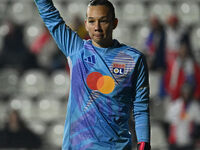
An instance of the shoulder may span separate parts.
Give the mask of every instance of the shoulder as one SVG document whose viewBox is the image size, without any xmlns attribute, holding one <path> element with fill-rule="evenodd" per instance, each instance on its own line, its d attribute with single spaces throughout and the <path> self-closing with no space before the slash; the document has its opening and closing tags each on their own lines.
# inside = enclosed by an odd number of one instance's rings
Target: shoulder
<svg viewBox="0 0 200 150">
<path fill-rule="evenodd" d="M 144 56 L 144 54 L 140 51 L 133 47 L 127 46 L 126 50 L 130 53 L 135 54 L 133 55 Z"/>
<path fill-rule="evenodd" d="M 139 50 L 131 46 L 123 44 L 124 43 L 120 43 L 120 47 L 121 51 L 122 51 L 127 54 L 133 57 L 135 57 L 139 58 L 144 57 L 144 54 Z"/>
<path fill-rule="evenodd" d="M 147 64 L 145 55 L 140 51 L 137 49 L 133 47 L 129 46 L 126 45 L 126 46 L 125 50 L 127 54 L 131 56 L 134 60 L 136 64 L 145 65 Z"/>
</svg>

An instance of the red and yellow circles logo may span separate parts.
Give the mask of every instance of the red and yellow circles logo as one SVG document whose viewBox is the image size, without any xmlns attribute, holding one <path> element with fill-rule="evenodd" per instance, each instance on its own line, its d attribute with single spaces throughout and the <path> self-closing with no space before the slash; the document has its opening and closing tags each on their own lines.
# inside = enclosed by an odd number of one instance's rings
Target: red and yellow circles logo
<svg viewBox="0 0 200 150">
<path fill-rule="evenodd" d="M 103 76 L 101 73 L 97 72 L 93 72 L 91 73 L 90 73 L 87 77 L 86 81 L 89 88 L 93 90 L 97 90 L 102 93 L 104 94 L 108 94 L 112 92 L 114 90 L 115 86 L 115 82 L 113 78 L 109 76 L 105 76 L 107 75 Z"/>
</svg>

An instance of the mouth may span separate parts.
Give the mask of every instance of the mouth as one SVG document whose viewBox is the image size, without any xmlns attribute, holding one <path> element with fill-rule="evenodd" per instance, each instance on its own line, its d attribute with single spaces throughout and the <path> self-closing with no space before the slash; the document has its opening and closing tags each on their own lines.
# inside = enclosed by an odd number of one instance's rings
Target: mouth
<svg viewBox="0 0 200 150">
<path fill-rule="evenodd" d="M 97 38 L 102 38 L 103 36 L 103 34 L 94 34 L 94 37 Z"/>
</svg>

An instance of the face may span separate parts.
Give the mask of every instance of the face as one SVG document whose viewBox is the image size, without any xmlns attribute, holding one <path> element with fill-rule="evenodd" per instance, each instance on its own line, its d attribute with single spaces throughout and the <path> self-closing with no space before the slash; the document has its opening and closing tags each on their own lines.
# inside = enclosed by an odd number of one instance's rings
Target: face
<svg viewBox="0 0 200 150">
<path fill-rule="evenodd" d="M 9 117 L 9 121 L 12 125 L 14 122 L 14 124 L 18 122 L 18 116 L 16 112 L 14 111 L 12 112 L 11 112 Z"/>
<path fill-rule="evenodd" d="M 117 25 L 117 19 L 113 19 L 112 16 L 109 11 L 109 8 L 105 6 L 101 5 L 96 5 L 98 6 L 89 6 L 87 10 L 87 17 L 85 21 L 85 26 L 92 40 L 93 45 L 99 47 L 108 47 L 112 45 L 112 34 Z"/>
<path fill-rule="evenodd" d="M 179 57 L 183 58 L 187 57 L 188 53 L 188 49 L 186 44 L 182 44 L 180 47 L 178 53 L 179 51 Z"/>
</svg>

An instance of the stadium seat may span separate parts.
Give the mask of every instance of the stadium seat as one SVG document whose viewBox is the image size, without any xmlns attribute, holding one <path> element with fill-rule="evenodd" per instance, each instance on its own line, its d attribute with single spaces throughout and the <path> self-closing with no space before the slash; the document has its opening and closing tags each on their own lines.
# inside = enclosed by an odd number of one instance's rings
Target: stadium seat
<svg viewBox="0 0 200 150">
<path fill-rule="evenodd" d="M 10 68 L 6 68 L 1 70 L 0 71 L 0 92 L 1 96 L 10 96 L 17 93 L 18 91 L 18 86 L 19 72 L 17 70 Z"/>
<path fill-rule="evenodd" d="M 46 137 L 48 142 L 47 142 L 49 146 L 54 147 L 54 149 L 59 148 L 60 148 L 62 144 L 62 140 L 64 139 L 62 139 L 64 131 L 64 120 L 60 121 L 59 121 L 52 124 L 48 129 L 48 131 Z"/>
<path fill-rule="evenodd" d="M 179 17 L 182 22 L 182 23 L 187 24 L 192 24 L 199 23 L 200 13 L 200 12 L 199 8 L 198 3 L 189 1 L 182 1 L 178 3 L 177 9 L 177 13 Z"/>
<path fill-rule="evenodd" d="M 26 96 L 27 95 L 15 95 L 17 96 L 13 96 L 9 101 L 9 108 L 19 110 L 23 118 L 28 121 L 33 119 L 34 118 L 38 116 L 35 116 L 37 111 L 36 108 L 36 107 L 34 103 L 31 98 Z"/>
<path fill-rule="evenodd" d="M 155 123 L 151 123 L 151 134 L 152 132 L 151 137 L 151 146 L 152 150 L 167 150 L 167 140 L 165 136 L 164 132 L 161 125 L 159 123 L 153 122 Z"/>
<path fill-rule="evenodd" d="M 72 1 L 69 3 L 68 4 L 65 9 L 65 14 L 68 14 L 64 16 L 66 16 L 66 17 L 65 21 L 66 20 L 69 25 L 73 20 L 75 15 L 77 15 L 84 20 L 84 19 L 86 15 L 87 5 L 88 4 L 81 1 L 77 2 L 79 1 L 74 2 L 76 1 Z"/>
<path fill-rule="evenodd" d="M 64 2 L 60 0 L 56 0 L 55 2 L 54 0 L 54 6 L 58 9 L 60 14 L 63 18 L 69 15 L 66 14 L 66 9 L 65 11 L 66 6 L 61 2 Z"/>
<path fill-rule="evenodd" d="M 113 35 L 113 37 L 121 42 L 125 44 L 129 44 L 128 45 L 132 44 L 133 40 L 132 34 L 133 36 L 131 29 L 125 26 L 119 26 L 114 30 Z M 125 35 L 127 36 L 124 36 Z"/>
<path fill-rule="evenodd" d="M 153 98 L 157 96 L 158 96 L 160 87 L 158 86 L 160 86 L 161 78 L 161 74 L 158 72 L 151 72 L 153 71 L 149 72 L 149 76 L 150 88 L 150 97 Z"/>
<path fill-rule="evenodd" d="M 48 89 L 48 93 L 59 98 L 67 97 L 69 92 L 70 82 L 70 78 L 68 73 L 64 70 L 57 70 L 55 71 L 54 71 L 50 77 L 49 83 L 48 83 L 50 88 Z"/>
<path fill-rule="evenodd" d="M 200 39 L 200 25 L 199 25 L 195 26 L 196 27 L 192 30 L 191 34 L 191 38 L 190 36 L 191 40 L 191 44 L 192 42 L 194 56 L 197 62 L 200 64 L 200 58 L 199 60 L 200 56 L 200 41 L 199 43 Z"/>
<path fill-rule="evenodd" d="M 195 51 L 200 51 L 200 41 L 199 43 L 200 39 L 200 25 L 196 25 L 192 31 L 191 34 L 191 38 L 190 36 L 192 44 Z"/>
<path fill-rule="evenodd" d="M 36 69 L 34 70 L 30 70 L 26 71 L 20 79 L 20 93 L 22 93 L 30 97 L 37 97 L 46 93 L 46 89 L 48 89 L 47 84 L 48 79 L 46 74 L 42 71 L 40 70 L 36 70 Z"/>
<path fill-rule="evenodd" d="M 146 39 L 150 31 L 150 29 L 148 25 L 147 24 L 143 24 L 145 25 L 139 26 L 137 27 L 135 32 L 136 40 L 136 44 L 137 42 L 136 46 L 139 50 L 144 51 L 146 49 L 145 44 Z"/>
<path fill-rule="evenodd" d="M 0 130 L 2 128 L 6 120 L 6 119 L 8 108 L 7 102 L 4 102 L 3 99 L 0 99 L 0 123 L 1 121 L 0 126 Z"/>
<path fill-rule="evenodd" d="M 0 53 L 2 49 L 4 43 L 3 42 L 5 35 L 7 35 L 10 30 L 9 24 L 7 22 L 4 22 L 0 23 Z M 0 19 L 1 21 L 1 17 Z"/>
<path fill-rule="evenodd" d="M 46 131 L 47 126 L 45 122 L 40 120 L 36 120 L 38 119 L 36 118 L 32 120 L 31 119 L 28 123 L 27 121 L 29 128 L 30 126 L 30 130 L 31 129 L 37 134 L 41 136 L 45 136 L 44 135 Z"/>
<path fill-rule="evenodd" d="M 4 18 L 4 17 L 6 13 L 6 11 L 7 5 L 5 1 L 1 1 L 0 4 L 0 19 Z"/>
<path fill-rule="evenodd" d="M 32 21 L 30 22 L 28 22 L 25 27 L 24 30 L 24 37 L 25 35 L 24 40 L 26 45 L 30 47 L 30 46 L 32 43 L 36 38 L 38 36 L 42 33 L 44 26 L 45 25 L 41 22 L 35 21 L 34 22 Z"/>
<path fill-rule="evenodd" d="M 36 103 L 37 109 L 37 114 L 36 112 L 38 119 L 45 121 L 43 122 L 49 122 L 54 121 L 58 119 L 63 117 L 63 114 L 59 113 L 62 111 L 61 108 L 61 104 L 62 104 L 60 100 L 55 97 L 54 97 L 50 95 L 48 95 L 40 97 Z"/>
<path fill-rule="evenodd" d="M 2 38 L 6 35 L 7 35 L 10 29 L 9 24 L 6 22 L 4 22 L 0 24 L 0 38 Z M 1 48 L 1 47 L 0 46 L 0 48 Z"/>
<path fill-rule="evenodd" d="M 8 12 L 8 14 L 15 23 L 19 24 L 23 24 L 27 22 L 33 18 L 33 3 L 30 1 L 21 0 L 17 0 L 12 3 Z"/>
<path fill-rule="evenodd" d="M 125 3 L 122 7 L 122 17 L 125 22 L 129 24 L 136 24 L 144 22 L 147 18 L 147 14 L 146 9 L 144 5 L 142 3 L 138 2 L 134 1 L 136 2 Z"/>
<path fill-rule="evenodd" d="M 149 15 L 152 16 L 156 16 L 160 18 L 158 19 L 160 19 L 164 22 L 166 22 L 167 17 L 174 13 L 173 10 L 173 8 L 169 2 L 168 3 L 163 1 L 159 2 L 151 3 L 150 8 L 149 7 L 150 12 Z"/>
<path fill-rule="evenodd" d="M 164 99 L 163 97 L 162 99 L 157 96 L 158 97 L 155 97 L 151 98 L 150 102 L 151 108 L 150 107 L 151 115 L 151 120 L 158 121 L 165 121 L 165 115 L 166 101 L 165 103 L 166 98 Z"/>
</svg>

